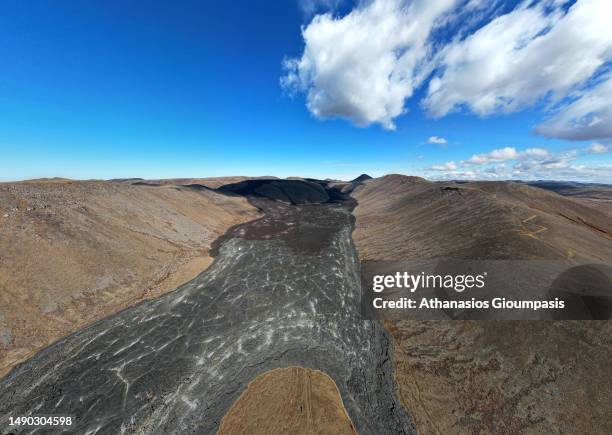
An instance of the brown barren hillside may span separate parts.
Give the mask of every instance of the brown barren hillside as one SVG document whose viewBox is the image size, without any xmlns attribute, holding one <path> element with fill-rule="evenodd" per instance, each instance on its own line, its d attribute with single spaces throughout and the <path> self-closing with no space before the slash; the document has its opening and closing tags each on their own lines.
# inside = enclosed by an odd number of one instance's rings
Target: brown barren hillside
<svg viewBox="0 0 612 435">
<path fill-rule="evenodd" d="M 254 379 L 222 419 L 217 435 L 250 435 L 287 434 L 304 435 L 325 434 L 334 435 L 338 434 L 351 435 L 356 433 L 343 405 L 341 397 L 334 381 L 323 372 L 306 368 L 293 366 L 273 370 L 266 372 Z"/>
<path fill-rule="evenodd" d="M 444 257 L 502 259 L 560 259 L 611 262 L 612 258 L 612 219 L 609 214 L 580 202 L 545 190 L 511 182 L 436 183 L 415 177 L 391 175 L 365 182 L 356 188 L 352 195 L 359 203 L 354 213 L 357 219 L 357 226 L 353 236 L 359 248 L 360 256 L 365 259 L 416 259 Z"/>
<path fill-rule="evenodd" d="M 0 184 L 0 376 L 39 349 L 87 324 L 124 308 L 140 300 L 158 296 L 193 278 L 210 264 L 209 250 L 211 242 L 232 226 L 258 217 L 258 212 L 242 198 L 227 196 L 205 189 L 171 186 L 145 186 L 99 181 L 75 181 L 54 179 Z"/>
<path fill-rule="evenodd" d="M 556 182 L 554 181 L 538 181 L 526 183 L 532 186 L 553 191 L 561 195 L 570 197 L 589 206 L 598 208 L 600 210 L 612 215 L 612 189 L 610 185 L 589 183 Z"/>
<path fill-rule="evenodd" d="M 474 433 L 612 433 L 609 411 L 612 407 L 609 361 L 612 356 L 612 322 L 584 321 L 386 321 L 386 325 L 394 339 L 395 374 L 401 399 L 421 434 Z M 454 183 L 433 183 L 420 178 L 391 175 L 363 182 L 353 193 L 358 202 L 354 238 L 361 258 L 372 260 L 405 260 L 440 257 L 502 259 L 561 259 L 571 265 L 579 261 L 612 263 L 612 220 L 605 207 L 597 208 L 595 202 L 589 203 L 523 184 L 502 182 Z"/>
</svg>

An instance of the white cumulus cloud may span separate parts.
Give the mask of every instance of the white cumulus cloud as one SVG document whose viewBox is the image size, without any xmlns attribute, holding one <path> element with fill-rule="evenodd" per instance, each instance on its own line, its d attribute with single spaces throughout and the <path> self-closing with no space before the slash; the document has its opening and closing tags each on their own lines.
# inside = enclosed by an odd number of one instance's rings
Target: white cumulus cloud
<svg viewBox="0 0 612 435">
<path fill-rule="evenodd" d="M 604 163 L 580 163 L 581 157 L 591 154 L 612 152 L 612 145 L 599 143 L 595 143 L 590 146 L 554 152 L 541 148 L 528 148 L 520 152 L 512 147 L 500 148 L 489 152 L 476 155 L 457 164 L 453 161 L 424 168 L 424 175 L 436 179 L 496 179 L 500 180 L 519 179 L 527 180 L 546 179 L 598 182 L 612 182 L 612 165 Z"/>
<path fill-rule="evenodd" d="M 506 148 L 496 149 L 488 153 L 474 155 L 466 162 L 473 164 L 487 164 L 491 162 L 497 162 L 515 159 L 518 158 L 519 154 L 514 147 L 504 147 Z"/>
<path fill-rule="evenodd" d="M 612 152 L 612 144 L 609 144 L 595 143 L 588 148 L 589 152 L 598 154 L 601 153 Z"/>
<path fill-rule="evenodd" d="M 542 148 L 529 148 L 519 152 L 513 147 L 503 147 L 505 148 L 495 149 L 487 153 L 473 155 L 469 160 L 462 162 L 465 164 L 470 164 L 483 165 L 495 162 L 501 162 L 511 160 L 523 160 L 527 159 L 542 160 L 549 158 L 550 154 L 548 151 Z"/>
<path fill-rule="evenodd" d="M 524 158 L 543 159 L 547 158 L 550 154 L 549 151 L 546 150 L 542 148 L 529 148 L 519 154 L 519 157 Z"/>
<path fill-rule="evenodd" d="M 612 74 L 608 74 L 599 84 L 579 94 L 578 99 L 567 105 L 562 106 L 558 111 L 536 128 L 537 133 L 547 136 L 571 140 L 587 140 L 612 138 Z M 612 30 L 612 17 L 609 25 Z M 612 3 L 609 7 L 612 11 Z"/>
<path fill-rule="evenodd" d="M 438 144 L 443 145 L 448 143 L 448 142 L 445 138 L 438 136 L 432 136 L 428 138 L 427 143 L 430 144 Z"/>
<path fill-rule="evenodd" d="M 370 2 L 363 2 L 344 17 L 335 17 L 329 13 L 315 16 L 302 31 L 305 47 L 301 57 L 284 60 L 285 75 L 281 79 L 282 86 L 289 91 L 300 91 L 306 93 L 308 109 L 318 118 L 344 118 L 359 126 L 366 126 L 377 122 L 387 129 L 395 129 L 394 119 L 405 111 L 404 104 L 423 79 L 422 62 L 428 54 L 427 40 L 438 19 L 453 7 L 455 0 L 430 1 L 375 0 Z"/>
<path fill-rule="evenodd" d="M 487 115 L 499 112 L 512 112 L 526 107 L 547 96 L 556 101 L 564 97 L 577 86 L 583 84 L 602 66 L 612 58 L 612 9 L 608 0 L 580 0 L 565 13 L 561 1 L 544 1 L 532 6 L 530 1 L 524 2 L 511 12 L 496 18 L 466 38 L 449 44 L 443 49 L 440 58 L 440 71 L 430 81 L 424 106 L 433 116 L 442 116 L 465 105 L 478 115 Z"/>
<path fill-rule="evenodd" d="M 546 136 L 572 140 L 612 138 L 612 78 L 608 75 L 595 87 L 583 87 L 598 71 L 612 61 L 612 9 L 608 0 L 578 0 L 566 13 L 563 8 L 563 1 L 544 1 L 534 5 L 526 1 L 509 13 L 496 18 L 463 40 L 458 40 L 444 47 L 439 57 L 439 72 L 429 82 L 428 93 L 422 104 L 433 116 L 439 117 L 465 106 L 480 116 L 517 111 L 542 100 L 555 103 L 567 97 L 574 99 L 570 104 L 561 104 L 551 117 L 536 128 L 536 132 Z"/>
<path fill-rule="evenodd" d="M 454 171 L 458 168 L 457 167 L 456 163 L 453 161 L 449 161 L 449 162 L 439 165 L 434 165 L 429 169 L 436 171 Z"/>
<path fill-rule="evenodd" d="M 389 130 L 395 129 L 395 119 L 406 111 L 406 103 L 419 88 L 423 91 L 422 108 L 434 118 L 465 108 L 479 116 L 514 112 L 535 106 L 545 119 L 534 131 L 545 136 L 570 140 L 612 140 L 612 48 L 612 6 L 609 0 L 524 0 L 511 9 L 501 5 L 502 0 L 357 0 L 355 8 L 343 17 L 328 13 L 316 15 L 302 30 L 304 49 L 299 57 L 285 59 L 281 85 L 288 91 L 305 93 L 308 110 L 319 119 L 344 118 L 359 126 L 378 124 Z M 306 5 L 335 5 L 341 0 L 302 0 Z"/>
</svg>

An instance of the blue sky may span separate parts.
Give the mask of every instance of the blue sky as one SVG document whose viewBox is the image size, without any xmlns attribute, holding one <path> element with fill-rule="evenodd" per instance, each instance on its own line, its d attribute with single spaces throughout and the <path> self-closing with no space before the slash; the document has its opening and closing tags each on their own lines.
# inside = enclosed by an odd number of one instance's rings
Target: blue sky
<svg viewBox="0 0 612 435">
<path fill-rule="evenodd" d="M 4 1 L 0 22 L 0 180 L 11 180 L 59 176 L 79 179 L 129 177 L 155 178 L 236 175 L 264 175 L 351 178 L 365 172 L 375 176 L 393 172 L 439 178 L 549 178 L 612 182 L 611 136 L 605 128 L 580 127 L 607 120 L 610 110 L 591 101 L 607 92 L 612 36 L 604 32 L 597 44 L 587 41 L 586 63 L 601 62 L 594 71 L 579 70 L 570 84 L 556 77 L 508 84 L 507 77 L 487 84 L 486 91 L 475 89 L 460 74 L 467 62 L 455 59 L 473 51 L 465 42 L 497 18 L 523 14 L 526 23 L 543 25 L 540 35 L 517 35 L 526 48 L 536 53 L 539 36 L 551 33 L 548 51 L 564 41 L 552 31 L 570 23 L 573 1 L 559 6 L 497 2 L 493 8 L 472 0 L 441 0 L 436 10 L 430 2 L 387 0 L 354 3 L 329 0 L 216 2 L 102 1 Z M 417 21 L 424 24 L 407 36 L 392 37 Z M 471 67 L 491 77 L 490 65 L 482 62 Z M 431 82 L 435 77 L 442 85 L 433 93 Z M 380 38 L 375 47 L 359 41 Z M 489 97 L 509 104 L 489 104 Z M 387 36 L 382 22 L 391 22 Z"/>
</svg>

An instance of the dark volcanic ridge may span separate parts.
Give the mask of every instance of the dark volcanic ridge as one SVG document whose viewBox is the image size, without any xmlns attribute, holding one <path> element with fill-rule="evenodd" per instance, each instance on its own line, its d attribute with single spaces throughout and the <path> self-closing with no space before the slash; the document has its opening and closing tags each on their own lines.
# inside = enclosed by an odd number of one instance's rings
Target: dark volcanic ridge
<svg viewBox="0 0 612 435">
<path fill-rule="evenodd" d="M 367 174 L 361 174 L 361 175 L 352 180 L 351 179 L 351 183 L 359 183 L 372 179 L 372 177 Z"/>
<path fill-rule="evenodd" d="M 353 203 L 352 199 L 338 187 L 333 186 L 327 181 L 311 179 L 295 180 L 297 179 L 277 180 L 264 179 L 266 180 L 247 180 L 222 186 L 217 191 L 233 194 L 237 194 L 251 198 L 255 197 L 268 199 L 294 205 L 344 203 Z"/>
</svg>

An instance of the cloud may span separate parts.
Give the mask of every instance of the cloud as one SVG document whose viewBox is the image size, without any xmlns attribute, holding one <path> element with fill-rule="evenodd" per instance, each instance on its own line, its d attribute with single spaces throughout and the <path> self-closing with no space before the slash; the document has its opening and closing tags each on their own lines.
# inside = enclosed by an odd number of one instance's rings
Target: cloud
<svg viewBox="0 0 612 435">
<path fill-rule="evenodd" d="M 524 158 L 544 159 L 548 157 L 550 154 L 547 150 L 540 148 L 529 148 L 519 154 L 519 157 Z"/>
<path fill-rule="evenodd" d="M 594 153 L 601 153 L 612 152 L 612 144 L 609 144 L 595 143 L 588 148 L 589 152 Z"/>
<path fill-rule="evenodd" d="M 438 136 L 432 136 L 428 138 L 427 143 L 430 144 L 447 144 L 448 142 L 445 138 Z"/>
<path fill-rule="evenodd" d="M 535 129 L 536 133 L 546 136 L 572 140 L 588 140 L 612 138 L 612 74 L 607 74 L 599 84 L 579 94 L 578 98 L 570 104 L 563 106 L 554 114 Z"/>
<path fill-rule="evenodd" d="M 447 162 L 447 163 L 439 165 L 434 165 L 429 169 L 436 171 L 455 171 L 457 168 L 456 162 L 452 161 Z"/>
<path fill-rule="evenodd" d="M 344 17 L 335 17 L 329 13 L 315 16 L 302 31 L 305 47 L 301 57 L 286 59 L 283 63 L 284 74 L 281 79 L 281 86 L 289 92 L 305 92 L 308 110 L 319 119 L 344 118 L 359 126 L 365 126 L 377 123 L 390 130 L 395 129 L 394 119 L 405 112 L 404 104 L 406 99 L 412 96 L 414 90 L 422 81 L 426 72 L 423 62 L 428 54 L 427 40 L 438 19 L 453 7 L 455 0 L 415 0 L 410 2 L 399 0 L 374 0 L 370 2 L 363 2 Z"/>
<path fill-rule="evenodd" d="M 343 118 L 359 126 L 378 124 L 389 130 L 395 129 L 395 118 L 407 112 L 406 103 L 418 89 L 423 88 L 422 108 L 431 116 L 440 117 L 465 108 L 479 116 L 509 113 L 535 106 L 545 118 L 535 129 L 536 134 L 569 140 L 599 140 L 612 138 L 612 68 L 612 9 L 608 0 L 524 0 L 511 10 L 500 1 L 468 0 L 357 0 L 353 10 L 341 17 L 328 13 L 316 15 L 302 30 L 304 48 L 300 57 L 284 59 L 281 85 L 289 93 L 305 93 L 308 110 L 318 119 Z M 334 9 L 340 0 L 301 0 L 315 11 Z"/>
<path fill-rule="evenodd" d="M 532 159 L 539 160 L 547 158 L 550 154 L 547 150 L 540 148 L 529 148 L 519 153 L 514 147 L 504 147 L 506 148 L 495 149 L 488 153 L 474 155 L 469 159 L 462 163 L 469 164 L 474 164 L 481 165 L 496 162 L 500 162 L 509 160 L 526 159 Z"/>
<path fill-rule="evenodd" d="M 506 148 L 496 149 L 488 153 L 482 154 L 473 155 L 466 163 L 473 164 L 479 164 L 477 165 L 486 164 L 492 162 L 496 162 L 515 159 L 519 156 L 515 148 L 509 147 L 504 147 Z"/>
<path fill-rule="evenodd" d="M 607 0 L 579 0 L 565 14 L 562 1 L 548 0 L 531 7 L 531 2 L 524 2 L 511 12 L 496 18 L 464 39 L 452 42 L 442 49 L 439 61 L 439 70 L 430 81 L 423 105 L 432 116 L 439 117 L 465 106 L 477 114 L 482 116 L 500 112 L 505 113 L 517 111 L 533 104 L 544 98 L 557 101 L 565 97 L 578 86 L 582 85 L 601 67 L 612 58 L 612 32 L 608 29 L 612 20 L 612 10 Z"/>
<path fill-rule="evenodd" d="M 317 13 L 324 12 L 333 11 L 339 8 L 343 1 L 344 0 L 299 0 L 299 4 L 302 11 L 306 17 L 311 17 Z"/>
<path fill-rule="evenodd" d="M 504 177 L 505 179 L 509 178 L 529 180 L 535 180 L 542 179 L 568 181 L 597 182 L 612 183 L 612 164 L 596 165 L 592 165 L 576 164 L 568 162 L 560 162 L 555 164 L 531 165 L 521 165 L 513 167 L 512 173 L 512 177 Z"/>
<path fill-rule="evenodd" d="M 589 146 L 565 150 L 555 153 L 542 148 L 528 148 L 522 151 L 509 147 L 493 150 L 487 153 L 479 154 L 457 164 L 453 161 L 438 165 L 434 165 L 424 169 L 424 175 L 436 179 L 472 179 L 495 180 L 521 179 L 525 180 L 546 179 L 592 182 L 603 182 L 612 183 L 612 164 L 580 164 L 580 158 L 589 154 L 612 152 L 612 144 L 595 143 Z"/>
</svg>

